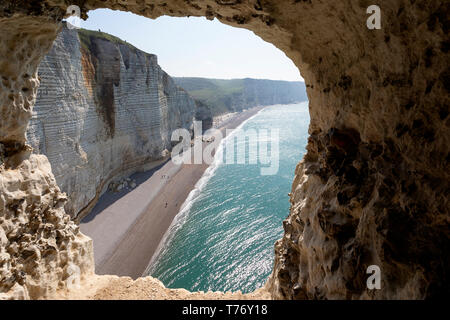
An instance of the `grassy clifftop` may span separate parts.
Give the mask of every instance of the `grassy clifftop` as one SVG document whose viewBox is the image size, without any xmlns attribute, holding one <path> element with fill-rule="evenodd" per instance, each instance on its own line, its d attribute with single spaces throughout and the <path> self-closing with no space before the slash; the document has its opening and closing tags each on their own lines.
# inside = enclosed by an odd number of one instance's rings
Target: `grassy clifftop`
<svg viewBox="0 0 450 320">
<path fill-rule="evenodd" d="M 176 84 L 184 89 L 195 99 L 200 101 L 210 107 L 213 115 L 216 115 L 228 112 L 232 109 L 232 101 L 235 100 L 244 93 L 245 85 L 243 79 L 228 80 L 184 77 L 186 78 L 174 78 Z"/>
<path fill-rule="evenodd" d="M 85 49 L 87 49 L 91 48 L 91 42 L 92 38 L 97 38 L 106 40 L 116 44 L 120 44 L 128 46 L 130 49 L 134 50 L 138 50 L 138 49 L 129 43 L 121 39 L 110 34 L 104 32 L 84 29 L 83 30 L 82 28 L 77 30 L 81 44 Z"/>
<path fill-rule="evenodd" d="M 225 80 L 189 77 L 174 77 L 176 84 L 186 90 L 195 99 L 209 106 L 213 115 L 218 115 L 228 112 L 239 111 L 251 107 L 261 105 L 282 104 L 298 102 L 307 100 L 306 89 L 303 82 L 296 82 L 269 80 L 251 79 L 250 78 Z"/>
</svg>

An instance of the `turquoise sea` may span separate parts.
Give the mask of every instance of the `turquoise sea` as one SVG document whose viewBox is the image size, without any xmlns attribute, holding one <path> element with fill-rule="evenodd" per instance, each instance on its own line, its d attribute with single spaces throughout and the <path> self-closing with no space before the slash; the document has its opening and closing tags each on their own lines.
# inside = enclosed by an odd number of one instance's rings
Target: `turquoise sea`
<svg viewBox="0 0 450 320">
<path fill-rule="evenodd" d="M 215 162 L 206 172 L 186 201 L 183 208 L 175 219 L 162 244 L 159 253 L 155 255 L 146 273 L 160 279 L 168 288 L 183 288 L 193 291 L 206 291 L 210 290 L 250 292 L 264 285 L 272 269 L 275 241 L 281 238 L 283 232 L 282 222 L 288 215 L 290 206 L 288 194 L 291 190 L 295 167 L 304 155 L 307 141 L 309 120 L 308 101 L 298 104 L 268 106 L 245 122 L 223 141 L 222 145 L 240 130 L 248 130 L 255 129 L 258 133 L 265 129 L 278 129 L 279 159 L 279 169 L 276 175 L 261 175 L 260 164 L 227 164 L 223 161 L 226 149 L 216 153 Z"/>
</svg>

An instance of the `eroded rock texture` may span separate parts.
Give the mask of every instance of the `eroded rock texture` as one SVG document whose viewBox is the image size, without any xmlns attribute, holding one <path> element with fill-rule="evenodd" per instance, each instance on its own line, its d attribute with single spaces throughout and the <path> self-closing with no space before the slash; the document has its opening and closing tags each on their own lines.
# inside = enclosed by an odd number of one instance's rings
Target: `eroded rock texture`
<svg viewBox="0 0 450 320">
<path fill-rule="evenodd" d="M 119 178 L 141 170 L 148 169 L 163 158 L 164 151 L 171 149 L 171 134 L 175 129 L 184 128 L 191 130 L 196 112 L 196 104 L 183 89 L 176 86 L 172 80 L 158 65 L 156 56 L 141 51 L 126 43 L 108 39 L 101 33 L 82 30 L 69 29 L 65 27 L 56 39 L 51 50 L 42 61 L 39 68 L 40 84 L 33 116 L 29 124 L 27 132 L 28 143 L 34 148 L 34 152 L 46 155 L 50 161 L 56 180 L 62 191 L 67 193 L 69 200 L 65 207 L 67 214 L 80 218 L 90 210 L 98 198 L 106 189 L 110 180 Z"/>
<path fill-rule="evenodd" d="M 61 193 L 52 174 L 50 165 L 46 157 L 42 155 L 32 155 L 25 151 L 4 162 L 0 172 L 0 183 L 1 187 L 0 208 L 1 212 L 0 221 L 0 299 L 9 296 L 17 298 L 35 298 L 46 297 L 71 284 L 76 284 L 80 279 L 93 274 L 93 259 L 92 240 L 80 233 L 79 229 L 64 212 L 64 205 L 67 199 L 65 194 Z M 15 158 L 20 156 L 20 165 L 14 165 Z"/>
<path fill-rule="evenodd" d="M 277 244 L 274 270 L 267 286 L 274 298 L 411 298 L 442 297 L 448 294 L 450 266 L 447 253 L 449 249 L 449 116 L 449 1 L 427 0 L 378 0 L 382 15 L 382 30 L 366 29 L 366 8 L 374 2 L 367 0 L 321 1 L 263 0 L 207 0 L 203 1 L 187 0 L 161 1 L 157 0 L 128 1 L 110 0 L 104 1 L 88 0 L 83 2 L 82 11 L 103 7 L 129 11 L 152 18 L 162 15 L 216 17 L 225 23 L 250 29 L 285 52 L 301 70 L 307 84 L 311 118 L 308 152 L 297 168 L 291 199 L 291 213 L 284 224 L 285 234 Z M 23 64 L 25 58 L 14 55 L 22 48 L 38 58 L 43 56 L 55 34 L 57 23 L 51 28 L 38 27 L 33 35 L 26 25 L 15 23 L 24 19 L 35 25 L 45 17 L 56 19 L 62 16 L 68 3 L 62 0 L 44 0 L 31 3 L 26 1 L 5 1 L 0 6 L 1 42 L 8 44 L 2 47 L 0 74 L 18 78 L 26 71 L 35 77 L 37 64 Z M 21 94 L 8 98 L 7 89 L 3 83 L 0 99 L 2 113 L 0 142 L 5 145 L 24 140 L 29 111 L 12 103 Z M 366 290 L 366 267 L 371 264 L 379 264 L 382 274 L 381 290 Z M 28 43 L 10 40 L 22 32 L 17 29 L 11 29 L 11 25 L 28 31 Z M 6 234 L 6 245 L 18 241 Z M 32 107 L 35 91 L 31 91 L 28 109 Z M 3 26 L 8 26 L 13 33 L 5 34 Z M 26 208 L 20 217 L 26 217 L 30 211 Z M 28 195 L 33 189 L 27 186 L 24 191 Z M 16 123 L 7 122 L 15 116 Z M 37 206 L 41 201 L 33 199 Z"/>
<path fill-rule="evenodd" d="M 91 240 L 79 232 L 77 226 L 72 223 L 62 208 L 67 198 L 60 191 L 55 181 L 47 157 L 40 155 L 32 155 L 29 147 L 25 145 L 25 130 L 32 111 L 39 80 L 36 70 L 40 60 L 51 45 L 59 28 L 50 17 L 17 17 L 13 19 L 1 17 L 0 50 L 0 72 L 1 76 L 0 91 L 0 280 L 0 298 L 38 298 L 47 296 L 71 283 L 79 281 L 81 277 L 93 274 L 93 256 Z"/>
</svg>

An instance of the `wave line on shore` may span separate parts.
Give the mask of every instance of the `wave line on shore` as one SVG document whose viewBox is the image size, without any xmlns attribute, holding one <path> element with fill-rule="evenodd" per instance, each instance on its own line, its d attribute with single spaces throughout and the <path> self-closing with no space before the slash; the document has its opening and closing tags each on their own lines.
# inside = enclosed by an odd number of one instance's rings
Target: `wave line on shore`
<svg viewBox="0 0 450 320">
<path fill-rule="evenodd" d="M 142 276 L 147 276 L 152 274 L 153 272 L 159 257 L 170 247 L 170 244 L 175 234 L 186 221 L 193 203 L 197 200 L 206 184 L 214 175 L 217 170 L 223 163 L 223 149 L 229 139 L 235 136 L 237 132 L 239 132 L 246 123 L 258 115 L 258 114 L 265 109 L 263 108 L 237 126 L 230 134 L 223 138 L 214 156 L 214 161 L 205 171 L 202 176 L 197 182 L 183 203 L 178 213 L 174 218 L 171 224 L 162 238 L 149 263 Z"/>
</svg>

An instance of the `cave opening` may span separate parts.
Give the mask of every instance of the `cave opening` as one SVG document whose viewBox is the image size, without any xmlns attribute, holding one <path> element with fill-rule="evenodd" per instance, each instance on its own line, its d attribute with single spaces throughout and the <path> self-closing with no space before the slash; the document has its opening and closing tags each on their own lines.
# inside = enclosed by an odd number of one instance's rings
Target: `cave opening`
<svg viewBox="0 0 450 320">
<path fill-rule="evenodd" d="M 214 17 L 227 24 L 249 29 L 286 53 L 302 71 L 307 87 L 311 121 L 306 155 L 296 168 L 289 216 L 283 224 L 284 235 L 275 245 L 275 264 L 266 289 L 274 299 L 416 299 L 445 296 L 449 286 L 447 249 L 449 245 L 448 208 L 449 173 L 448 78 L 449 74 L 448 43 L 448 3 L 441 1 L 378 1 L 382 16 L 381 29 L 368 29 L 366 23 L 369 1 L 344 1 L 337 3 L 302 1 L 159 1 L 127 2 L 86 0 L 82 3 L 81 16 L 86 19 L 86 11 L 100 7 L 130 11 L 153 19 L 162 15 Z M 39 83 L 37 67 L 57 36 L 67 6 L 66 1 L 7 1 L 0 4 L 0 73 L 0 104 L 1 180 L 2 217 L 0 233 L 2 261 L 0 289 L 1 297 L 26 298 L 45 298 L 70 286 L 74 277 L 84 281 L 95 278 L 105 296 L 118 297 L 130 287 L 153 283 L 151 279 L 130 282 L 126 279 L 95 276 L 91 240 L 82 234 L 64 212 L 65 197 L 57 185 L 46 156 L 32 154 L 26 143 L 26 133 Z M 371 265 L 379 266 L 382 276 L 380 290 L 369 290 L 366 285 L 366 272 Z M 166 297 L 204 297 L 201 295 L 169 290 Z"/>
<path fill-rule="evenodd" d="M 47 155 L 59 187 L 70 198 L 64 208 L 79 225 L 82 232 L 93 240 L 96 273 L 134 277 L 153 275 L 171 288 L 183 288 L 192 291 L 237 291 L 250 292 L 264 285 L 273 266 L 273 245 L 282 235 L 282 222 L 289 214 L 289 195 L 295 167 L 305 152 L 309 119 L 306 89 L 297 67 L 282 52 L 249 31 L 221 24 L 217 19 L 161 17 L 154 20 L 119 11 L 96 10 L 88 12 L 89 18 L 85 21 L 67 20 L 50 51 L 41 62 L 39 70 L 40 82 L 33 114 L 27 133 L 28 142 L 36 153 Z M 240 131 L 253 130 L 245 142 L 238 144 L 232 163 L 220 164 L 203 159 L 194 167 L 184 163 L 182 167 L 171 164 L 167 156 L 176 144 L 170 139 L 175 130 L 186 128 L 195 143 L 196 128 L 192 119 L 204 126 L 203 131 L 220 128 L 224 134 L 249 121 Z M 267 156 L 278 157 L 272 159 L 274 172 L 262 176 L 262 139 L 269 139 Z M 209 206 L 205 213 L 210 217 L 197 222 L 199 208 L 209 200 L 201 194 L 222 194 L 221 200 Z M 218 230 L 213 231 L 213 224 L 220 224 L 223 234 L 237 234 L 226 241 L 217 237 Z M 210 188 L 221 179 L 228 179 L 221 187 Z M 270 143 L 277 138 L 277 150 Z M 191 234 L 180 241 L 180 234 Z M 191 261 L 178 268 L 182 261 Z M 281 132 L 275 137 L 275 129 Z M 235 191 L 227 194 L 230 187 Z"/>
</svg>

